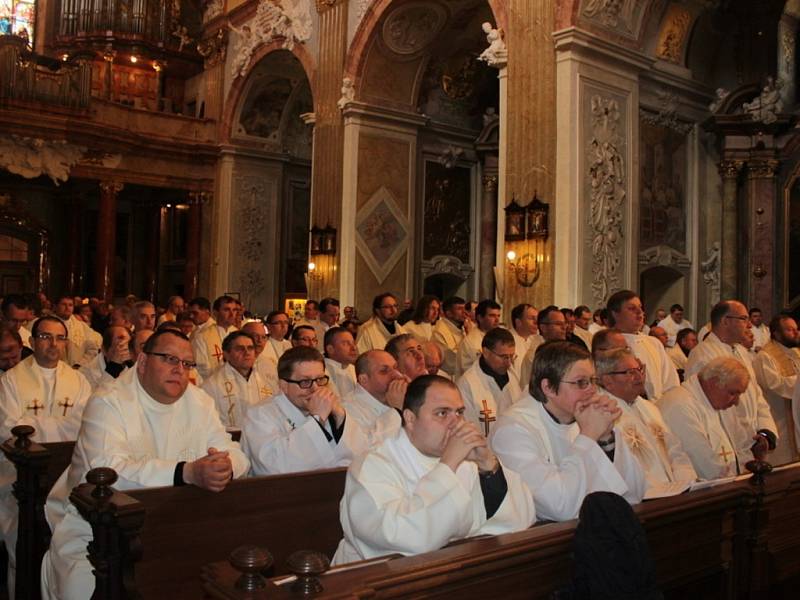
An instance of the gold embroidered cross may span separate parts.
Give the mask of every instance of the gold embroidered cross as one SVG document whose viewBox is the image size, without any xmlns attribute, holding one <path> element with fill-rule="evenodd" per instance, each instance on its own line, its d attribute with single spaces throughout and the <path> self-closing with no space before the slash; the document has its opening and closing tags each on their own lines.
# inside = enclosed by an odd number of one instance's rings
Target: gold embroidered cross
<svg viewBox="0 0 800 600">
<path fill-rule="evenodd" d="M 235 420 L 233 412 L 235 405 L 235 400 L 231 400 L 236 396 L 233 392 L 233 386 L 232 382 L 228 381 L 224 381 L 224 385 L 226 393 L 223 397 L 228 401 L 228 411 L 227 409 L 228 422 L 230 426 L 235 426 Z"/>
<path fill-rule="evenodd" d="M 732 456 L 734 452 L 728 451 L 724 446 L 718 455 L 722 457 L 726 464 L 730 462 L 728 459 L 728 455 Z"/>
<path fill-rule="evenodd" d="M 222 351 L 218 345 L 214 343 L 214 351 L 213 355 L 219 364 L 219 361 L 220 363 L 223 355 Z"/>
<path fill-rule="evenodd" d="M 34 399 L 31 406 L 27 406 L 26 409 L 35 411 L 34 412 L 35 416 L 38 416 L 38 410 L 42 410 L 46 407 L 44 405 L 40 403 L 38 399 Z"/>
<path fill-rule="evenodd" d="M 66 417 L 66 413 L 69 408 L 74 407 L 74 402 L 71 402 L 69 397 L 65 396 L 64 401 L 62 402 L 58 402 L 58 406 L 60 406 L 64 408 L 62 416 Z"/>
<path fill-rule="evenodd" d="M 482 400 L 483 410 L 479 411 L 480 416 L 479 419 L 484 425 L 485 431 L 485 436 L 488 438 L 490 434 L 490 423 L 496 421 L 496 417 L 492 416 L 493 411 L 488 407 L 488 403 L 486 399 Z"/>
</svg>

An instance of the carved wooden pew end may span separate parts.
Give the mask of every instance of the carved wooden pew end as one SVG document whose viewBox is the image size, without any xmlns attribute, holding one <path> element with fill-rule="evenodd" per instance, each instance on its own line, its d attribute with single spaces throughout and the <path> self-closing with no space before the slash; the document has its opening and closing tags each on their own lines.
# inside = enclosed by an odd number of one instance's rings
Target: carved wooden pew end
<svg viewBox="0 0 800 600">
<path fill-rule="evenodd" d="M 296 575 L 297 579 L 292 586 L 292 590 L 303 595 L 311 595 L 319 593 L 323 591 L 323 587 L 319 579 L 330 567 L 330 560 L 323 554 L 318 552 L 306 550 L 301 550 L 294 553 L 288 558 L 287 563 L 289 571 Z"/>
</svg>

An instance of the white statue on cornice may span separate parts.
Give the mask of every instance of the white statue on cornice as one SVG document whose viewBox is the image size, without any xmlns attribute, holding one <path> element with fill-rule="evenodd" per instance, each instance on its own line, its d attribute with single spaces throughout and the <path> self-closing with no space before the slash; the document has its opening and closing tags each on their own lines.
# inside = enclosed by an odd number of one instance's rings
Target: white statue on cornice
<svg viewBox="0 0 800 600">
<path fill-rule="evenodd" d="M 74 145 L 65 141 L 53 140 L 47 140 L 11 135 L 0 137 L 0 168 L 29 179 L 44 175 L 50 178 L 56 185 L 68 179 L 72 167 L 81 160 L 86 151 L 86 147 Z"/>
<path fill-rule="evenodd" d="M 352 80 L 348 77 L 344 77 L 342 82 L 341 93 L 342 95 L 338 101 L 337 105 L 341 111 L 350 103 L 354 101 L 355 97 L 355 88 Z"/>
<path fill-rule="evenodd" d="M 283 38 L 282 48 L 292 50 L 295 44 L 306 42 L 312 35 L 312 24 L 309 0 L 276 0 L 277 4 L 269 0 L 261 0 L 258 5 L 255 16 L 239 29 L 230 22 L 230 28 L 237 34 L 238 40 L 232 64 L 234 77 L 244 76 L 250 66 L 253 54 L 258 46 L 272 42 L 275 38 Z"/>
<path fill-rule="evenodd" d="M 490 66 L 502 68 L 507 64 L 507 48 L 503 38 L 503 34 L 502 30 L 495 28 L 488 22 L 484 22 L 481 27 L 486 34 L 486 39 L 490 46 L 484 50 L 479 57 L 479 60 L 484 61 Z"/>
<path fill-rule="evenodd" d="M 743 108 L 745 112 L 749 113 L 753 120 L 768 124 L 775 122 L 778 118 L 777 115 L 783 111 L 783 100 L 781 96 L 781 91 L 783 84 L 780 79 L 775 80 L 771 76 L 768 77 L 760 95 L 749 103 L 744 103 Z"/>
<path fill-rule="evenodd" d="M 729 91 L 724 88 L 716 88 L 716 97 L 714 101 L 709 105 L 709 109 L 712 114 L 716 113 L 730 93 Z"/>
</svg>

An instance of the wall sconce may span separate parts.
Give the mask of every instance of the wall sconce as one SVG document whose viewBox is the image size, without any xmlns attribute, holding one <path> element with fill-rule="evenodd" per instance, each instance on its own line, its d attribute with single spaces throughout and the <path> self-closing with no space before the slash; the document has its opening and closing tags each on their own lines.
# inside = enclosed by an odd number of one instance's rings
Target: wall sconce
<svg viewBox="0 0 800 600">
<path fill-rule="evenodd" d="M 307 279 L 315 281 L 322 279 L 322 274 L 317 271 L 317 265 L 313 262 L 308 262 L 308 270 L 306 275 Z"/>
<path fill-rule="evenodd" d="M 506 218 L 505 233 L 505 241 L 519 241 L 525 239 L 526 231 L 526 208 L 519 205 L 513 197 L 511 203 L 505 207 Z"/>
<path fill-rule="evenodd" d="M 329 224 L 325 229 L 321 230 L 322 240 L 321 245 L 322 247 L 321 254 L 330 255 L 335 255 L 337 246 L 337 230 Z"/>
<path fill-rule="evenodd" d="M 506 254 L 508 269 L 513 275 L 517 284 L 523 287 L 532 287 L 539 278 L 541 274 L 541 268 L 544 258 L 541 254 L 526 253 L 518 258 L 515 251 L 511 250 Z"/>
<path fill-rule="evenodd" d="M 535 193 L 533 199 L 525 206 L 520 206 L 512 197 L 512 202 L 506 208 L 506 223 L 505 238 L 506 242 L 523 242 L 519 244 L 512 244 L 517 250 L 511 249 L 506 255 L 508 270 L 512 274 L 517 284 L 522 287 L 532 287 L 541 275 L 542 266 L 549 258 L 545 256 L 545 245 L 549 232 L 549 205 L 541 202 Z"/>
</svg>

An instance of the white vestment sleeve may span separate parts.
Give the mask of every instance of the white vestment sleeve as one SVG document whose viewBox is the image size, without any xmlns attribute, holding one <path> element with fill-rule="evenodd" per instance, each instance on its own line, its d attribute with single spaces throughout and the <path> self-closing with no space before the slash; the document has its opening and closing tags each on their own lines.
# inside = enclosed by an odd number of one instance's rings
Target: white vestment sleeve
<svg viewBox="0 0 800 600">
<path fill-rule="evenodd" d="M 561 521 L 576 518 L 584 498 L 589 493 L 602 490 L 624 495 L 629 491 L 627 483 L 596 442 L 582 435 L 577 436 L 568 453 L 559 464 L 553 464 L 547 456 L 546 447 L 536 432 L 529 431 L 517 424 L 499 425 L 492 438 L 492 447 L 502 463 L 518 473 L 530 489 L 533 497 L 538 517 L 542 519 Z M 621 442 L 619 435 L 617 441 L 618 448 Z M 642 493 L 645 485 L 641 482 Z"/>
<path fill-rule="evenodd" d="M 722 457 L 714 451 L 703 423 L 691 406 L 689 402 L 683 401 L 675 401 L 662 408 L 662 415 L 673 433 L 679 437 L 684 450 L 689 457 L 699 477 L 703 479 L 716 479 L 726 474 L 729 467 Z"/>
<path fill-rule="evenodd" d="M 796 375 L 786 377 L 780 374 L 771 356 L 765 352 L 758 354 L 753 364 L 758 383 L 762 388 L 784 398 L 791 399 L 797 379 Z"/>
<path fill-rule="evenodd" d="M 698 477 L 697 473 L 688 455 L 682 445 L 680 438 L 670 430 L 664 431 L 664 440 L 672 468 L 674 479 L 676 481 L 695 481 Z"/>
</svg>

